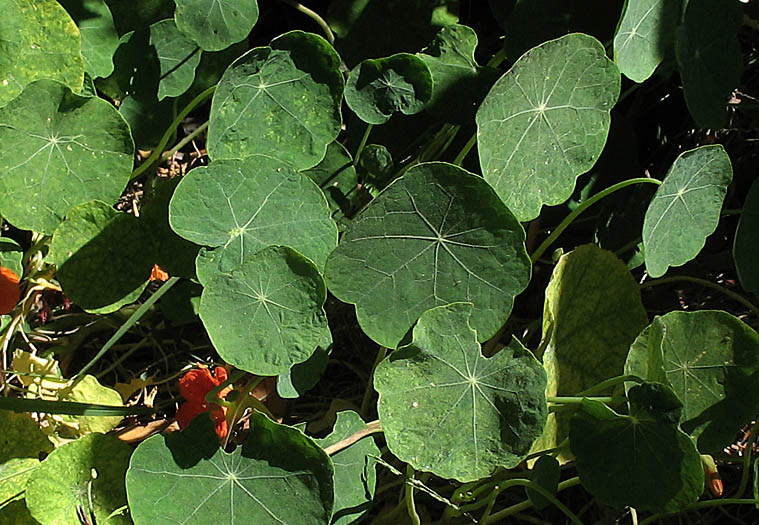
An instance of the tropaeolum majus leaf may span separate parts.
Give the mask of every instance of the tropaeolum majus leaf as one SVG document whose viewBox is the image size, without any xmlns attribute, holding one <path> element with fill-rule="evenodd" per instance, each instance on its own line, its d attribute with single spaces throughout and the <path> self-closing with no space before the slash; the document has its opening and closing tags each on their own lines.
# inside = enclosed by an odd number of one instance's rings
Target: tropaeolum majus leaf
<svg viewBox="0 0 759 525">
<path fill-rule="evenodd" d="M 345 100 L 349 107 L 365 122 L 377 125 L 386 123 L 395 113 L 410 115 L 420 112 L 431 98 L 433 86 L 431 73 L 425 62 L 416 56 L 406 53 L 399 53 L 386 58 L 364 60 L 352 70 L 345 87 Z"/>
<path fill-rule="evenodd" d="M 53 79 L 62 82 L 76 92 L 81 92 L 84 76 L 84 65 L 81 49 L 80 33 L 74 22 L 62 6 L 54 0 L 0 0 L 0 12 L 4 13 L 0 21 L 0 96 L 0 107 L 4 106 L 21 92 L 27 84 L 40 79 Z M 8 148 L 6 141 L 0 141 L 4 144 L 3 149 Z"/>
<path fill-rule="evenodd" d="M 282 246 L 271 246 L 247 257 L 235 270 L 218 274 L 205 283 L 200 303 L 199 314 L 212 342 L 225 362 L 248 372 L 263 376 L 272 376 L 286 372 L 293 365 L 307 360 L 319 346 L 331 337 L 323 307 L 326 300 L 326 289 L 323 279 L 311 261 L 292 249 Z"/>
<path fill-rule="evenodd" d="M 115 202 L 128 182 L 133 163 L 134 147 L 127 124 L 111 104 L 102 99 L 75 95 L 65 85 L 49 80 L 41 80 L 28 85 L 21 94 L 0 110 L 0 190 L 0 214 L 16 227 L 51 234 L 72 207 L 91 200 L 99 200 L 109 203 Z"/>
<path fill-rule="evenodd" d="M 358 321 L 367 335 L 383 346 L 395 348 L 420 315 L 430 308 L 458 301 L 474 303 L 470 324 L 482 342 L 498 330 L 510 313 L 514 299 L 529 283 L 531 266 L 524 244 L 524 229 L 483 179 L 450 164 L 435 162 L 416 165 L 389 186 L 356 217 L 345 232 L 337 248 L 327 260 L 325 275 L 330 291 L 341 300 L 355 304 Z"/>
<path fill-rule="evenodd" d="M 619 414 L 599 401 L 584 399 L 580 410 L 572 416 L 569 436 L 571 448 L 576 457 L 577 470 L 584 487 L 603 502 L 616 507 L 629 507 L 656 512 L 675 512 L 696 501 L 704 488 L 704 474 L 700 455 L 693 440 L 678 427 L 677 421 L 681 404 L 670 388 L 661 384 L 645 383 L 631 388 L 628 394 L 630 408 L 629 415 Z"/>
<path fill-rule="evenodd" d="M 614 40 L 614 50 L 615 60 L 621 72 L 633 81 L 640 83 L 648 79 L 666 56 L 674 54 L 675 29 L 681 7 L 681 0 L 628 0 L 625 4 L 623 13 Z"/>
<path fill-rule="evenodd" d="M 513 468 L 523 460 L 533 442 L 542 432 L 547 416 L 545 395 L 546 373 L 534 356 L 515 339 L 489 359 L 482 355 L 477 335 L 469 323 L 473 305 L 464 302 L 433 308 L 422 315 L 414 329 L 412 343 L 395 351 L 376 368 L 373 385 L 379 394 L 378 412 L 388 447 L 394 455 L 418 469 L 463 482 L 473 481 L 489 475 L 498 467 Z"/>
<path fill-rule="evenodd" d="M 136 525 L 170 522 L 201 525 L 217 521 L 223 516 L 226 523 L 274 523 L 285 525 L 322 525 L 329 522 L 334 501 L 332 461 L 319 446 L 297 429 L 273 422 L 258 412 L 252 415 L 249 435 L 244 444 L 229 454 L 221 449 L 211 421 L 206 417 L 197 417 L 186 430 L 168 435 L 155 435 L 142 442 L 134 452 L 126 477 L 127 492 L 131 514 Z"/>
<path fill-rule="evenodd" d="M 201 51 L 195 43 L 177 29 L 174 19 L 167 19 L 150 25 L 150 44 L 155 50 L 160 67 L 160 74 L 157 95 L 159 101 L 167 97 L 177 97 L 189 89 L 193 82 L 195 75 L 195 70 L 200 61 Z"/>
<path fill-rule="evenodd" d="M 114 436 L 93 433 L 61 446 L 53 451 L 32 474 L 27 484 L 26 493 L 27 505 L 32 515 L 41 523 L 78 524 L 77 506 L 94 515 L 96 523 L 106 525 L 130 524 L 129 516 L 117 511 L 127 504 L 124 478 L 132 451 L 130 446 Z"/>
<path fill-rule="evenodd" d="M 698 437 L 698 449 L 705 453 L 718 452 L 733 442 L 739 429 L 754 417 L 759 401 L 759 335 L 739 319 L 725 312 L 704 310 L 693 312 L 674 311 L 656 318 L 637 338 L 631 347 L 625 366 L 625 373 L 669 385 L 683 404 L 681 422 L 683 429 Z"/>
<path fill-rule="evenodd" d="M 211 109 L 207 148 L 213 160 L 242 158 L 255 154 L 263 154 L 281 159 L 299 170 L 315 166 L 324 157 L 327 145 L 335 139 L 340 131 L 343 82 L 339 57 L 330 44 L 320 36 L 300 31 L 292 31 L 275 39 L 270 46 L 254 48 L 233 62 L 225 72 L 214 95 Z"/>
<path fill-rule="evenodd" d="M 621 375 L 629 346 L 649 320 L 641 302 L 639 287 L 623 262 L 612 253 L 592 245 L 583 245 L 561 257 L 554 270 L 546 290 L 542 331 L 544 352 L 542 358 L 548 377 L 547 396 L 572 396 L 606 379 Z M 560 413 L 551 413 L 545 431 L 534 447 L 535 451 L 556 447 L 568 434 L 568 418 Z M 562 460 L 567 460 L 566 456 L 558 456 Z"/>
<path fill-rule="evenodd" d="M 498 80 L 485 98 L 477 113 L 477 141 L 481 167 L 485 178 L 521 222 L 535 218 L 544 204 L 553 205 L 566 201 L 573 191 L 576 178 L 592 168 L 604 148 L 610 125 L 610 111 L 618 99 L 620 88 L 620 75 L 615 64 L 606 57 L 603 45 L 591 36 L 575 33 L 542 44 L 525 53 L 506 74 Z"/>
<path fill-rule="evenodd" d="M 107 77 L 114 71 L 113 56 L 119 44 L 119 37 L 115 27 L 112 15 L 107 3 L 101 0 L 62 0 L 61 3 L 75 21 L 81 34 L 81 50 L 85 70 L 92 78 Z"/>
<path fill-rule="evenodd" d="M 248 35 L 258 19 L 258 11 L 257 0 L 175 0 L 176 5 L 174 15 L 177 28 L 189 38 L 193 40 L 205 51 L 219 51 L 242 40 Z"/>
<path fill-rule="evenodd" d="M 743 289 L 759 296 L 759 180 L 754 180 L 745 198 L 743 208 L 735 234 L 733 250 L 733 257 L 739 280 Z"/>
<path fill-rule="evenodd" d="M 651 277 L 659 277 L 665 274 L 669 267 L 679 266 L 693 259 L 702 249 L 708 237 L 717 227 L 724 198 L 733 175 L 730 158 L 721 145 L 708 145 L 684 152 L 677 157 L 646 211 L 642 232 L 646 268 Z"/>
<path fill-rule="evenodd" d="M 214 161 L 209 166 L 196 168 L 183 178 L 175 190 L 169 206 L 169 221 L 173 230 L 183 237 L 199 245 L 214 248 L 207 267 L 202 269 L 198 260 L 198 276 L 203 283 L 216 273 L 229 271 L 239 266 L 246 257 L 270 245 L 288 245 L 313 261 L 319 269 L 323 269 L 327 257 L 337 244 L 337 228 L 330 216 L 330 209 L 322 192 L 316 184 L 305 175 L 296 172 L 280 161 L 267 156 L 255 155 L 242 160 Z"/>
</svg>

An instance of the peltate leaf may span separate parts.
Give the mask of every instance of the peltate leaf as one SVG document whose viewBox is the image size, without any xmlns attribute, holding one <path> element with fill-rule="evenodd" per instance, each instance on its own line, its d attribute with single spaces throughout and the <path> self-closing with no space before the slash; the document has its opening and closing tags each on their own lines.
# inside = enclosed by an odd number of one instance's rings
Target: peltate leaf
<svg viewBox="0 0 759 525">
<path fill-rule="evenodd" d="M 212 101 L 207 147 L 211 158 L 216 160 L 246 157 L 255 154 L 271 155 L 290 164 L 296 169 L 305 169 L 315 166 L 324 157 L 327 145 L 335 139 L 340 131 L 343 78 L 339 68 L 340 58 L 327 41 L 316 35 L 299 31 L 292 31 L 275 39 L 269 47 L 254 48 L 232 63 L 222 77 Z"/>
<path fill-rule="evenodd" d="M 189 89 L 193 82 L 196 68 L 200 61 L 201 56 L 200 49 L 196 44 L 177 29 L 174 19 L 168 19 L 156 23 L 150 26 L 150 44 L 155 50 L 160 66 L 160 78 L 158 86 L 157 96 L 159 101 L 167 97 L 177 97 Z"/>
<path fill-rule="evenodd" d="M 101 0 L 61 0 L 60 2 L 76 22 L 81 34 L 81 44 L 85 70 L 92 78 L 109 76 L 114 69 L 113 56 L 119 44 L 119 39 L 110 10 L 105 2 Z"/>
<path fill-rule="evenodd" d="M 330 291 L 341 300 L 355 304 L 358 321 L 367 335 L 383 346 L 395 348 L 420 315 L 430 308 L 458 301 L 472 302 L 474 308 L 470 322 L 481 341 L 490 337 L 498 330 L 510 313 L 514 299 L 529 283 L 531 267 L 524 245 L 524 230 L 484 180 L 450 164 L 436 162 L 416 165 L 389 186 L 356 217 L 345 232 L 337 248 L 327 260 L 325 275 Z"/>
<path fill-rule="evenodd" d="M 420 112 L 431 98 L 433 85 L 431 73 L 424 61 L 413 55 L 406 53 L 400 53 L 386 58 L 365 60 L 352 70 L 345 87 L 345 99 L 349 107 L 365 122 L 377 125 L 386 123 L 395 113 L 410 115 Z"/>
<path fill-rule="evenodd" d="M 77 506 L 92 512 L 98 524 L 108 525 L 125 524 L 132 522 L 127 515 L 115 511 L 126 505 L 126 496 L 124 478 L 131 453 L 131 447 L 113 436 L 93 433 L 61 446 L 52 452 L 33 473 L 27 484 L 26 495 L 27 506 L 33 517 L 44 524 L 78 524 Z"/>
<path fill-rule="evenodd" d="M 274 423 L 262 414 L 254 412 L 251 421 L 251 430 L 245 443 L 229 455 L 220 448 L 210 420 L 206 417 L 197 417 L 186 430 L 168 435 L 155 435 L 142 442 L 134 452 L 126 478 L 129 506 L 136 525 L 167 522 L 177 522 L 200 525 L 218 521 L 222 516 L 227 520 L 239 519 L 251 523 L 272 523 L 294 525 L 322 525 L 329 522 L 333 506 L 333 464 L 319 446 L 297 429 Z"/>
<path fill-rule="evenodd" d="M 635 82 L 642 83 L 651 76 L 665 57 L 672 54 L 674 50 L 675 29 L 681 7 L 681 0 L 626 0 L 624 10 L 614 38 L 614 48 L 615 60 L 621 72 Z"/>
<path fill-rule="evenodd" d="M 533 441 L 541 434 L 547 415 L 545 396 L 546 376 L 539 362 L 516 339 L 490 359 L 482 356 L 477 335 L 469 323 L 472 305 L 464 302 L 431 309 L 422 315 L 414 329 L 412 343 L 395 351 L 376 368 L 373 385 L 379 394 L 378 412 L 388 447 L 397 457 L 418 469 L 463 482 L 473 481 L 491 474 L 497 466 L 512 468 L 519 464 L 527 454 Z"/>
<path fill-rule="evenodd" d="M 631 343 L 648 322 L 647 314 L 641 303 L 639 287 L 625 265 L 612 253 L 592 245 L 584 245 L 561 257 L 546 288 L 543 321 L 543 363 L 548 375 L 547 396 L 572 396 L 602 381 L 622 374 L 627 353 Z M 558 413 L 551 413 L 545 432 L 533 449 L 540 450 L 556 447 L 568 434 L 568 418 Z M 561 455 L 560 460 L 569 459 Z"/>
<path fill-rule="evenodd" d="M 679 266 L 693 259 L 703 247 L 707 238 L 716 228 L 725 195 L 733 174 L 730 159 L 721 145 L 710 145 L 683 152 L 674 162 L 646 211 L 642 234 L 646 257 L 646 268 L 651 277 L 663 276 L 670 266 Z"/>
<path fill-rule="evenodd" d="M 243 160 L 215 161 L 208 166 L 194 169 L 178 184 L 170 203 L 168 219 L 173 230 L 183 237 L 197 244 L 214 248 L 215 272 L 226 272 L 238 267 L 246 257 L 270 245 L 286 244 L 312 260 L 319 269 L 323 269 L 327 257 L 337 244 L 337 229 L 324 196 L 320 189 L 307 177 L 294 171 L 281 161 L 261 155 L 256 155 Z"/>
<path fill-rule="evenodd" d="M 0 507 L 5 502 L 19 494 L 25 491 L 27 482 L 36 468 L 39 466 L 40 462 L 36 457 L 29 457 L 25 458 L 14 458 L 0 464 Z M 0 523 L 3 523 L 3 517 L 0 513 Z"/>
<path fill-rule="evenodd" d="M 738 30 L 741 24 L 743 9 L 740 3 L 715 0 L 701 0 L 687 3 L 683 17 L 682 25 L 677 28 L 675 46 L 676 56 L 687 106 L 696 123 L 701 127 L 716 128 L 723 128 L 727 121 L 726 101 L 732 90 L 738 86 L 743 68 L 743 55 L 738 37 Z"/>
<path fill-rule="evenodd" d="M 72 207 L 91 200 L 115 202 L 125 187 L 132 169 L 134 148 L 128 127 L 115 108 L 103 99 L 75 95 L 65 86 L 57 82 L 42 80 L 27 86 L 22 94 L 0 110 L 0 143 L 4 145 L 0 150 L 0 213 L 16 227 L 51 234 Z"/>
<path fill-rule="evenodd" d="M 281 397 L 287 399 L 293 399 L 297 398 L 315 386 L 326 369 L 329 357 L 329 350 L 319 346 L 307 360 L 301 363 L 294 364 L 288 371 L 281 374 L 277 377 L 277 394 Z M 330 336 L 324 344 L 327 348 L 331 348 L 331 338 Z"/>
<path fill-rule="evenodd" d="M 620 75 L 615 65 L 605 55 L 604 47 L 592 37 L 577 33 L 547 42 L 525 53 L 508 72 L 499 79 L 485 98 L 477 113 L 477 138 L 480 161 L 484 176 L 520 221 L 532 219 L 539 215 L 542 204 L 561 204 L 571 195 L 578 176 L 590 170 L 602 152 L 610 126 L 610 111 L 619 97 Z"/>
<path fill-rule="evenodd" d="M 705 453 L 717 452 L 732 443 L 741 426 L 750 421 L 759 404 L 759 335 L 734 316 L 722 311 L 705 311 L 689 312 L 675 311 L 656 318 L 638 337 L 631 347 L 625 366 L 625 373 L 637 375 L 649 381 L 661 382 L 671 387 L 683 405 L 681 420 L 682 428 L 698 437 L 698 448 Z"/>
<path fill-rule="evenodd" d="M 733 250 L 733 258 L 742 288 L 759 296 L 759 258 L 759 181 L 754 180 L 745 199 L 743 208 L 735 235 Z"/>
<path fill-rule="evenodd" d="M 0 108 L 23 91 L 27 84 L 40 79 L 50 79 L 62 82 L 75 92 L 81 92 L 84 76 L 84 63 L 82 58 L 80 33 L 74 22 L 63 7 L 54 0 L 0 0 L 0 10 L 3 14 L 0 25 Z M 7 142 L 0 140 L 4 145 L 4 149 L 8 149 Z M 29 115 L 21 111 L 24 118 Z"/>
<path fill-rule="evenodd" d="M 320 344 L 330 336 L 323 305 L 326 299 L 326 289 L 321 276 L 312 262 L 290 248 L 272 245 L 248 257 L 232 272 L 218 274 L 206 283 L 201 298 L 199 314 L 214 345 L 224 361 L 246 371 L 263 376 L 277 375 L 286 371 L 294 364 L 306 361 Z"/>
<path fill-rule="evenodd" d="M 592 494 L 609 505 L 617 507 L 630 507 L 655 512 L 675 512 L 695 502 L 704 488 L 704 474 L 700 455 L 693 440 L 673 422 L 667 420 L 667 413 L 671 411 L 670 396 L 666 397 L 664 407 L 659 406 L 659 395 L 653 390 L 654 386 L 645 384 L 631 388 L 631 397 L 645 402 L 643 406 L 631 402 L 630 415 L 621 415 L 599 402 L 586 399 L 582 401 L 582 408 L 572 416 L 570 430 L 570 445 L 576 457 L 577 470 L 584 487 Z"/>
<path fill-rule="evenodd" d="M 248 35 L 258 19 L 258 8 L 256 0 L 175 0 L 176 6 L 174 16 L 178 28 L 189 38 L 195 41 L 204 51 L 219 51 L 233 44 L 242 40 Z"/>
</svg>

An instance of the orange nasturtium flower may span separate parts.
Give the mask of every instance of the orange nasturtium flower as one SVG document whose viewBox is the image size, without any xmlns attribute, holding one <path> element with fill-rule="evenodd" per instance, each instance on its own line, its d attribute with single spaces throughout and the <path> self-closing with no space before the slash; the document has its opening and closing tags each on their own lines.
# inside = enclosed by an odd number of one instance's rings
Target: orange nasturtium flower
<svg viewBox="0 0 759 525">
<path fill-rule="evenodd" d="M 176 415 L 176 419 L 181 429 L 185 429 L 193 418 L 202 413 L 208 412 L 215 425 L 216 432 L 220 439 L 225 438 L 228 432 L 226 417 L 227 408 L 213 403 L 209 404 L 205 399 L 207 393 L 229 379 L 227 372 L 223 367 L 215 367 L 215 376 L 206 368 L 193 369 L 187 372 L 179 381 L 179 388 L 181 395 L 187 400 L 179 408 Z M 223 400 L 232 389 L 231 385 L 221 390 L 218 395 Z"/>
<path fill-rule="evenodd" d="M 164 282 L 169 279 L 169 274 L 159 266 L 155 263 L 151 271 L 150 281 L 159 281 Z"/>
<path fill-rule="evenodd" d="M 6 267 L 0 267 L 0 314 L 9 314 L 17 304 L 21 295 L 21 290 L 19 284 L 20 280 L 18 275 L 13 271 Z"/>
</svg>

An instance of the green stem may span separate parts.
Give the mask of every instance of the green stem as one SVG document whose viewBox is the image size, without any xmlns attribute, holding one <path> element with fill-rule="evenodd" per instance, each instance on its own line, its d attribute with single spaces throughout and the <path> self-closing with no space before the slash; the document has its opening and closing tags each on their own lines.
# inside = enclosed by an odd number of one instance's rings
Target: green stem
<svg viewBox="0 0 759 525">
<path fill-rule="evenodd" d="M 759 430 L 759 420 L 752 425 L 750 432 L 750 436 L 745 446 L 743 461 L 743 470 L 738 489 L 734 497 L 740 498 L 744 493 L 747 487 L 749 478 L 749 474 L 751 470 L 751 461 L 754 444 L 756 441 Z"/>
<path fill-rule="evenodd" d="M 584 201 L 575 208 L 538 247 L 531 256 L 531 260 L 534 264 L 572 222 L 576 217 L 585 211 L 589 207 L 605 197 L 619 190 L 634 184 L 643 183 L 652 183 L 657 185 L 661 185 L 661 181 L 651 178 L 634 178 L 623 181 L 603 190 Z"/>
<path fill-rule="evenodd" d="M 750 301 L 742 296 L 718 284 L 699 278 L 687 276 L 671 276 L 657 279 L 643 283 L 640 287 L 641 289 L 651 287 L 662 284 L 666 284 L 678 282 L 688 282 L 697 284 L 718 291 L 749 309 L 755 316 L 759 317 L 759 308 Z"/>
<path fill-rule="evenodd" d="M 373 127 L 373 124 L 367 124 L 367 126 L 361 140 L 353 159 L 354 168 L 357 167 L 360 157 L 367 142 L 371 131 Z"/>
<path fill-rule="evenodd" d="M 180 277 L 172 277 L 167 281 L 138 308 L 129 318 L 104 345 L 98 353 L 72 378 L 75 385 L 84 375 L 125 333 L 144 316 L 151 307 L 166 293 L 174 286 Z"/>
<path fill-rule="evenodd" d="M 161 157 L 161 161 L 168 160 L 171 156 L 193 140 L 204 131 L 206 130 L 209 124 L 209 121 L 206 121 L 191 133 L 178 142 L 174 147 L 167 151 L 163 153 Z"/>
<path fill-rule="evenodd" d="M 505 482 L 488 497 L 497 497 L 498 493 L 512 486 L 523 486 L 528 487 L 539 493 L 551 502 L 555 506 L 573 523 L 577 525 L 583 525 L 583 522 L 551 492 L 537 483 L 524 479 L 513 479 Z M 484 525 L 501 522 L 507 516 L 511 514 L 508 508 L 487 516 L 483 516 L 480 521 Z M 575 478 L 579 484 L 579 478 Z"/>
<path fill-rule="evenodd" d="M 650 516 L 638 524 L 640 525 L 646 525 L 660 519 L 678 514 L 706 508 L 723 506 L 724 505 L 759 504 L 759 500 L 755 499 L 726 498 L 724 499 L 719 499 L 700 501 L 684 508 L 676 512 L 668 513 L 660 513 Z"/>
<path fill-rule="evenodd" d="M 453 164 L 460 167 L 468 154 L 477 141 L 477 136 L 474 132 L 467 143 L 463 146 L 461 150 L 458 154 L 453 161 Z"/>
<path fill-rule="evenodd" d="M 138 167 L 134 170 L 130 176 L 130 182 L 140 176 L 151 167 L 160 156 L 168 143 L 175 130 L 192 110 L 204 101 L 214 93 L 216 89 L 216 85 L 208 88 L 198 95 L 179 113 L 163 135 L 158 145 L 147 159 Z"/>
<path fill-rule="evenodd" d="M 607 404 L 614 404 L 626 402 L 627 398 L 623 396 L 603 396 L 599 397 L 583 396 L 547 396 L 545 400 L 549 403 L 553 403 L 567 405 L 581 404 L 583 400 L 592 400 Z"/>
<path fill-rule="evenodd" d="M 599 392 L 602 392 L 606 390 L 610 387 L 620 383 L 631 381 L 642 383 L 643 381 L 640 377 L 633 375 L 621 375 L 603 381 L 577 394 L 578 397 L 583 396 L 589 396 Z"/>
<path fill-rule="evenodd" d="M 144 337 L 125 352 L 115 361 L 112 364 L 102 371 L 95 375 L 98 380 L 113 370 L 136 351 L 140 349 L 149 339 L 149 337 Z"/>
<path fill-rule="evenodd" d="M 414 486 L 410 483 L 406 483 L 404 489 L 406 506 L 409 517 L 411 521 L 412 525 L 421 525 L 421 521 L 415 507 L 414 494 Z M 406 465 L 406 475 L 407 479 L 413 479 L 415 472 L 411 465 Z"/>
<path fill-rule="evenodd" d="M 319 14 L 312 10 L 293 0 L 279 0 L 291 6 L 300 12 L 306 15 L 316 22 L 325 34 L 326 38 L 332 46 L 336 40 L 334 34 L 328 24 Z"/>
</svg>

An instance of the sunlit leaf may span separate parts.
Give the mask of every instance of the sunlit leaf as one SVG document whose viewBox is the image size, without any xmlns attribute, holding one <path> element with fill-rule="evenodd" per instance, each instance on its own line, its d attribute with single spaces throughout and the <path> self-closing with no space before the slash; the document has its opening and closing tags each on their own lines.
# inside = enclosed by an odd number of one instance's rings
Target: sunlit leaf
<svg viewBox="0 0 759 525">
<path fill-rule="evenodd" d="M 177 26 L 187 37 L 192 39 L 203 49 L 209 51 L 218 51 L 244 39 L 248 35 L 258 19 L 258 6 L 256 0 L 175 0 L 176 6 L 174 16 Z"/>
</svg>

